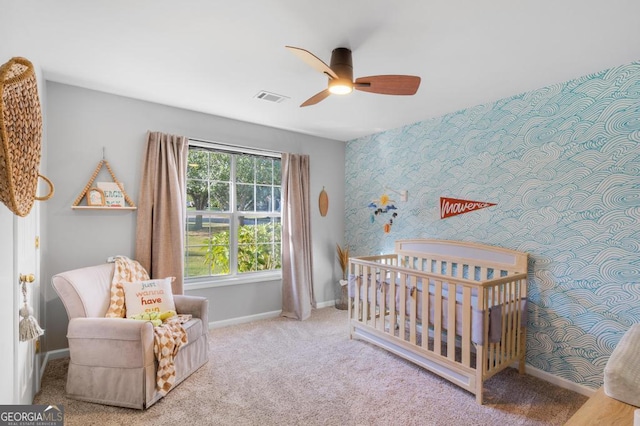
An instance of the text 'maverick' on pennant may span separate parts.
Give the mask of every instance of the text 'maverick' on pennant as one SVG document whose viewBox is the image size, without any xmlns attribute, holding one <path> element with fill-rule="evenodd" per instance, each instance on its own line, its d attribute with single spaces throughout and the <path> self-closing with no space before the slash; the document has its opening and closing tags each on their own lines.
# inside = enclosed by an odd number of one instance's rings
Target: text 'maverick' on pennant
<svg viewBox="0 0 640 426">
<path fill-rule="evenodd" d="M 493 203 L 477 201 L 460 199 L 444 197 L 440 197 L 440 214 L 442 219 L 462 214 L 496 205 L 496 203 Z"/>
</svg>

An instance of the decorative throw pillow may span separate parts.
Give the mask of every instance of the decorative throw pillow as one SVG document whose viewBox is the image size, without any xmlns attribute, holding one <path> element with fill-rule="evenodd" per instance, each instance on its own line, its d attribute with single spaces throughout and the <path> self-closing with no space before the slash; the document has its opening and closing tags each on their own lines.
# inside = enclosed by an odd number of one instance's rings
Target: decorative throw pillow
<svg viewBox="0 0 640 426">
<path fill-rule="evenodd" d="M 114 262 L 114 271 L 110 293 L 110 304 L 105 316 L 109 318 L 125 318 L 125 298 L 123 286 L 128 283 L 147 280 L 150 278 L 147 272 L 140 263 L 125 256 L 116 256 Z"/>
<path fill-rule="evenodd" d="M 125 284 L 123 287 L 125 297 L 126 311 L 126 316 L 130 318 L 140 314 L 153 312 L 162 313 L 169 311 L 175 311 L 175 306 L 173 297 L 171 284 L 174 278 L 168 277 L 163 279 L 155 279 Z"/>
</svg>

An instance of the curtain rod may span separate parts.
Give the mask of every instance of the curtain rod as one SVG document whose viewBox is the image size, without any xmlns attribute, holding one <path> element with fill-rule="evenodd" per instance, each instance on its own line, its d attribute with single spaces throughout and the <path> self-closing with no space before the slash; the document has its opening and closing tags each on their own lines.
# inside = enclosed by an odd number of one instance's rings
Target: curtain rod
<svg viewBox="0 0 640 426">
<path fill-rule="evenodd" d="M 277 151 L 270 150 L 259 148 L 250 147 L 238 145 L 234 145 L 226 143 L 211 141 L 188 137 L 189 141 L 209 145 L 214 145 L 228 148 L 229 150 L 240 151 L 244 151 L 248 153 L 261 153 L 264 155 L 273 157 L 274 156 L 280 157 L 282 153 Z"/>
</svg>

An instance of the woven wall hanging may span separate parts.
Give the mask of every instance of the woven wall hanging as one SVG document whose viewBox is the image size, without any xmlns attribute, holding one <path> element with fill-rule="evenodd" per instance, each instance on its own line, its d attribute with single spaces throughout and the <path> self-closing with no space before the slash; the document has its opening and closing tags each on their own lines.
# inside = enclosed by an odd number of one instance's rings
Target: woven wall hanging
<svg viewBox="0 0 640 426">
<path fill-rule="evenodd" d="M 39 174 L 39 168 L 41 156 L 42 117 L 35 74 L 32 63 L 25 58 L 15 57 L 0 67 L 0 200 L 14 213 L 19 216 L 25 216 L 29 214 L 35 200 L 47 200 L 53 196 L 54 186 L 50 180 Z M 40 197 L 36 196 L 39 176 L 49 185 L 49 194 Z"/>
<path fill-rule="evenodd" d="M 329 202 L 328 195 L 323 186 L 323 188 L 321 192 L 320 191 L 319 200 L 319 207 L 320 213 L 322 217 L 326 216 L 328 210 L 329 204 Z"/>
</svg>

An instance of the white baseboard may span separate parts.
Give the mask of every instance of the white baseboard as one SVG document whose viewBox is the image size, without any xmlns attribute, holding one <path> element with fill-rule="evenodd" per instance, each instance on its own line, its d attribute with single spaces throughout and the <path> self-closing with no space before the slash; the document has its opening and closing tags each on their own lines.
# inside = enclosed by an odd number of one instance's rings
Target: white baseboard
<svg viewBox="0 0 640 426">
<path fill-rule="evenodd" d="M 586 386 L 578 384 L 569 380 L 565 379 L 528 365 L 526 365 L 525 370 L 526 374 L 533 376 L 558 386 L 578 393 L 588 397 L 592 396 L 597 390 Z"/>
<path fill-rule="evenodd" d="M 280 316 L 282 310 L 277 310 L 279 311 L 274 311 L 258 314 L 224 320 L 219 321 L 209 322 L 209 329 L 219 328 L 223 327 L 251 322 L 261 320 L 274 318 Z"/>
<path fill-rule="evenodd" d="M 261 320 L 274 318 L 280 316 L 282 311 L 272 311 L 258 314 L 241 317 L 233 318 L 219 321 L 209 322 L 209 329 L 220 328 L 228 326 L 246 323 Z M 335 300 L 329 300 L 331 301 L 321 302 L 316 304 L 317 309 L 320 309 L 335 306 Z"/>
</svg>

